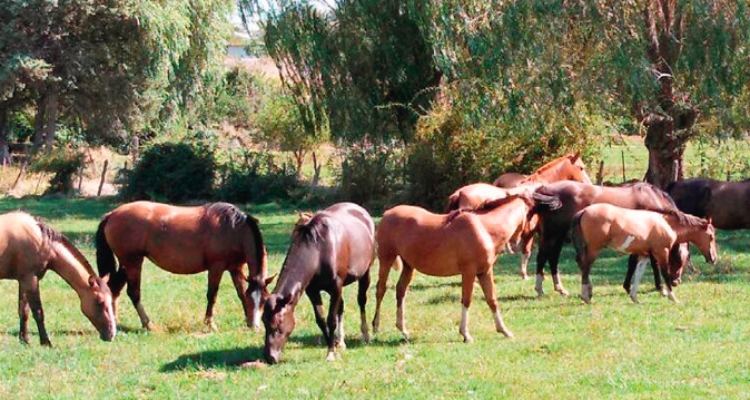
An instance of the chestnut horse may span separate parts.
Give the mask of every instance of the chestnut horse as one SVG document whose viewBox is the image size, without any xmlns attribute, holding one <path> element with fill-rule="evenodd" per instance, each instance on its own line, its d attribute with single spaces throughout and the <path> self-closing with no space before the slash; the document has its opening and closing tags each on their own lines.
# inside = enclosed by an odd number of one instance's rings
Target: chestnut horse
<svg viewBox="0 0 750 400">
<path fill-rule="evenodd" d="M 555 159 L 545 164 L 530 175 L 524 175 L 516 173 L 507 173 L 502 175 L 493 182 L 493 185 L 502 188 L 510 188 L 524 185 L 545 184 L 559 181 L 568 180 L 589 184 L 593 184 L 586 171 L 586 167 L 578 153 L 566 155 Z M 537 229 L 535 220 L 534 226 L 530 228 L 530 232 L 523 236 L 519 245 L 523 254 L 521 260 L 520 273 L 523 280 L 528 279 L 528 263 L 530 258 L 533 245 L 533 239 Z"/>
<path fill-rule="evenodd" d="M 65 280 L 68 285 L 77 292 L 82 312 L 97 329 L 102 340 L 112 341 L 116 333 L 116 328 L 112 296 L 107 284 L 109 276 L 99 278 L 83 255 L 72 245 L 66 237 L 30 215 L 22 212 L 13 212 L 0 216 L 0 279 L 11 279 L 19 281 L 19 313 L 20 321 L 19 338 L 24 343 L 29 344 L 28 327 L 28 318 L 30 309 L 37 324 L 41 345 L 51 346 L 44 322 L 44 316 L 39 289 L 39 283 L 48 269 L 53 270 Z"/>
<path fill-rule="evenodd" d="M 377 334 L 379 324 L 381 303 L 385 293 L 390 268 L 396 263 L 396 270 L 402 263 L 403 269 L 397 285 L 397 327 L 408 341 L 404 317 L 404 299 L 415 270 L 434 276 L 462 276 L 462 317 L 459 331 L 467 343 L 472 341 L 468 326 L 468 313 L 471 302 L 474 280 L 478 278 L 488 305 L 494 317 L 496 330 L 511 338 L 512 334 L 505 326 L 497 304 L 492 267 L 503 246 L 518 237 L 527 225 L 531 201 L 526 195 L 512 195 L 487 204 L 485 209 L 474 211 L 455 211 L 447 215 L 433 214 L 419 207 L 402 205 L 390 209 L 385 212 L 376 231 L 377 249 L 380 268 L 376 294 L 376 309 L 372 327 Z"/>
<path fill-rule="evenodd" d="M 342 296 L 343 287 L 357 281 L 362 335 L 365 342 L 369 341 L 365 310 L 370 279 L 370 268 L 374 260 L 374 222 L 365 209 L 353 203 L 338 203 L 313 215 L 304 215 L 297 223 L 292 234 L 292 241 L 281 270 L 278 282 L 273 292 L 268 298 L 264 307 L 263 320 L 266 330 L 264 354 L 269 364 L 278 362 L 282 350 L 295 325 L 294 311 L 303 290 L 312 303 L 317 323 L 328 345 L 327 361 L 335 361 L 334 349 L 336 345 L 345 349 L 343 316 L 344 304 Z M 323 316 L 323 306 L 320 291 L 330 293 L 330 304 L 327 322 Z"/>
<path fill-rule="evenodd" d="M 704 220 L 690 215 L 679 213 L 664 214 L 650 211 L 627 209 L 604 203 L 591 205 L 576 213 L 572 222 L 572 236 L 576 251 L 576 258 L 582 274 L 582 287 L 581 298 L 589 304 L 592 296 L 592 287 L 589 277 L 591 267 L 602 249 L 608 247 L 627 254 L 637 255 L 639 259 L 636 277 L 630 292 L 631 299 L 637 303 L 637 288 L 646 265 L 653 255 L 665 279 L 669 298 L 676 302 L 676 298 L 671 290 L 672 284 L 680 279 L 682 273 L 681 268 L 674 269 L 669 260 L 669 253 L 675 244 L 689 242 L 696 245 L 710 264 L 715 263 L 717 256 L 715 237 L 715 232 L 710 220 Z"/>
<path fill-rule="evenodd" d="M 586 167 L 581 159 L 579 153 L 565 155 L 555 159 L 545 164 L 539 168 L 531 175 L 525 175 L 517 173 L 506 173 L 497 178 L 493 183 L 494 186 L 507 188 L 536 183 L 542 184 L 566 180 L 578 181 L 583 183 L 592 184 L 592 182 L 586 171 Z"/>
<path fill-rule="evenodd" d="M 710 179 L 697 178 L 673 182 L 667 187 L 667 191 L 673 198 L 678 208 L 684 212 L 701 217 L 711 217 L 715 228 L 727 230 L 750 229 L 750 214 L 747 209 L 750 204 L 750 179 L 740 182 L 727 182 Z"/>
<path fill-rule="evenodd" d="M 682 214 L 669 196 L 663 191 L 647 183 L 638 183 L 621 187 L 607 187 L 592 185 L 569 181 L 563 181 L 541 186 L 532 195 L 535 201 L 535 206 L 533 211 L 539 214 L 540 220 L 538 225 L 540 234 L 539 251 L 537 257 L 537 273 L 535 289 L 539 296 L 543 295 L 542 284 L 544 276 L 544 265 L 549 262 L 555 290 L 563 295 L 567 295 L 559 276 L 558 269 L 559 257 L 564 243 L 569 231 L 573 217 L 579 211 L 590 205 L 600 203 L 607 203 L 630 209 L 642 209 L 664 213 Z"/>
<path fill-rule="evenodd" d="M 448 197 L 446 212 L 457 210 L 473 210 L 481 208 L 488 202 L 501 199 L 508 196 L 530 192 L 536 189 L 541 184 L 531 184 L 523 185 L 511 188 L 500 188 L 496 186 L 484 183 L 476 183 L 461 187 Z M 515 248 L 520 247 L 522 251 L 521 267 L 520 272 L 523 279 L 527 279 L 527 266 L 533 246 L 533 237 L 536 232 L 536 226 L 538 222 L 538 218 L 534 215 L 530 219 L 522 234 L 516 242 L 509 242 L 506 247 L 505 251 L 512 254 Z"/>
<path fill-rule="evenodd" d="M 257 220 L 228 203 L 214 203 L 193 207 L 182 207 L 144 201 L 123 204 L 104 216 L 99 226 L 95 237 L 98 267 L 101 274 L 110 274 L 109 285 L 114 297 L 115 312 L 118 298 L 123 288 L 127 283 L 127 293 L 136 309 L 143 327 L 147 329 L 154 328 L 140 301 L 140 282 L 142 265 L 145 257 L 164 270 L 177 274 L 194 274 L 208 270 L 208 286 L 205 322 L 211 329 L 217 329 L 213 319 L 213 309 L 223 272 L 229 271 L 244 310 L 247 325 L 257 329 L 260 324 L 260 310 L 266 275 L 266 252 Z M 245 277 L 244 268 L 246 263 L 249 267 L 249 276 Z M 116 271 L 115 255 L 120 265 Z"/>
</svg>

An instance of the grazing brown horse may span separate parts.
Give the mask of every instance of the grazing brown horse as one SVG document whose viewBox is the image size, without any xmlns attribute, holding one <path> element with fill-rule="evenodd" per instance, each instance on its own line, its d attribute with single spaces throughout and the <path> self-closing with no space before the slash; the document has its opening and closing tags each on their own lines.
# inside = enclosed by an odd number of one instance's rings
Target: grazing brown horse
<svg viewBox="0 0 750 400">
<path fill-rule="evenodd" d="M 750 213 L 748 209 L 750 202 L 750 179 L 740 182 L 727 182 L 710 179 L 697 178 L 673 182 L 667 187 L 667 191 L 673 198 L 678 208 L 684 212 L 701 217 L 711 217 L 715 228 L 727 230 L 750 229 Z"/>
<path fill-rule="evenodd" d="M 365 342 L 369 341 L 365 310 L 370 279 L 369 271 L 374 259 L 374 222 L 365 209 L 353 203 L 338 203 L 313 215 L 304 215 L 297 223 L 292 234 L 292 241 L 274 291 L 268 298 L 264 307 L 263 320 L 266 330 L 264 353 L 269 364 L 278 362 L 282 350 L 295 325 L 294 310 L 304 290 L 313 305 L 316 321 L 328 345 L 327 361 L 335 361 L 334 349 L 336 345 L 345 349 L 343 316 L 344 304 L 342 296 L 342 287 L 358 281 L 358 301 L 361 319 L 361 331 Z M 327 322 L 324 318 L 321 290 L 330 294 L 330 304 Z"/>
<path fill-rule="evenodd" d="M 508 196 L 531 192 L 541 185 L 539 184 L 531 184 L 519 186 L 511 188 L 501 188 L 485 183 L 476 183 L 461 187 L 449 196 L 446 209 L 446 213 L 456 210 L 474 210 L 482 208 L 486 203 L 504 198 Z M 534 215 L 530 219 L 523 232 L 519 237 L 517 242 L 509 242 L 506 247 L 505 252 L 512 253 L 514 248 L 520 247 L 523 254 L 520 272 L 523 279 L 527 279 L 527 266 L 533 246 L 533 237 L 536 232 L 536 226 L 538 222 L 538 218 Z"/>
<path fill-rule="evenodd" d="M 14 212 L 0 215 L 0 279 L 13 279 L 19 282 L 19 311 L 20 323 L 19 338 L 24 343 L 29 343 L 28 328 L 29 308 L 37 324 L 41 345 L 51 345 L 44 323 L 44 316 L 39 289 L 39 283 L 48 269 L 53 270 L 65 280 L 78 294 L 82 312 L 97 329 L 102 340 L 112 341 L 116 333 L 115 317 L 112 306 L 113 302 L 111 292 L 107 286 L 108 276 L 99 278 L 83 255 L 72 245 L 66 237 L 28 214 L 21 212 Z"/>
<path fill-rule="evenodd" d="M 586 171 L 586 167 L 578 153 L 566 155 L 555 159 L 545 164 L 530 175 L 524 175 L 516 173 L 507 173 L 502 175 L 493 182 L 493 185 L 502 188 L 510 188 L 525 185 L 538 185 L 567 180 L 575 181 L 588 184 L 593 184 Z M 518 246 L 522 252 L 520 271 L 523 280 L 528 279 L 528 263 L 530 258 L 533 245 L 533 239 L 537 229 L 535 220 L 533 225 L 529 233 L 523 236 Z"/>
<path fill-rule="evenodd" d="M 507 188 L 536 183 L 543 184 L 565 180 L 570 180 L 584 183 L 591 184 L 591 180 L 586 172 L 586 168 L 578 153 L 566 155 L 555 159 L 545 164 L 530 175 L 525 175 L 517 173 L 506 173 L 497 178 L 493 183 L 494 186 Z"/>
<path fill-rule="evenodd" d="M 374 331 L 378 332 L 381 303 L 385 293 L 389 273 L 392 265 L 403 263 L 403 269 L 397 285 L 397 327 L 408 341 L 408 335 L 404 318 L 404 299 L 415 270 L 434 276 L 462 276 L 462 314 L 460 332 L 466 342 L 472 342 L 468 327 L 468 312 L 471 302 L 474 280 L 478 278 L 488 305 L 493 314 L 497 331 L 511 338 L 512 334 L 505 326 L 497 304 L 492 267 L 503 246 L 518 237 L 526 226 L 531 202 L 526 195 L 513 195 L 488 204 L 484 210 L 470 211 L 455 211 L 447 215 L 433 214 L 419 207 L 403 205 L 392 208 L 385 212 L 376 232 L 380 270 L 376 294 L 376 309 L 373 324 Z"/>
<path fill-rule="evenodd" d="M 590 205 L 574 215 L 572 225 L 572 236 L 576 251 L 576 258 L 582 274 L 582 287 L 581 298 L 587 303 L 591 302 L 592 288 L 589 277 L 591 267 L 601 250 L 608 247 L 627 254 L 637 255 L 639 259 L 635 281 L 630 292 L 631 299 L 637 303 L 637 287 L 646 265 L 653 255 L 666 280 L 669 299 L 677 302 L 676 298 L 671 290 L 672 283 L 679 280 L 682 273 L 681 268 L 675 269 L 669 261 L 669 253 L 675 244 L 690 242 L 696 245 L 710 264 L 715 263 L 717 256 L 715 237 L 715 232 L 710 220 L 705 220 L 685 214 L 665 214 L 649 211 L 627 209 L 604 203 Z"/>
<path fill-rule="evenodd" d="M 558 273 L 558 264 L 561 251 L 570 228 L 573 217 L 577 212 L 592 204 L 607 203 L 630 209 L 641 209 L 665 213 L 681 214 L 672 200 L 665 192 L 647 183 L 639 183 L 622 187 L 604 187 L 569 181 L 563 181 L 541 186 L 534 193 L 535 206 L 533 211 L 539 214 L 540 220 L 538 225 L 540 234 L 539 251 L 537 258 L 537 275 L 535 288 L 539 296 L 543 295 L 542 285 L 544 274 L 544 265 L 549 262 L 555 290 L 563 295 L 567 295 Z"/>
<path fill-rule="evenodd" d="M 154 328 L 140 301 L 140 282 L 142 265 L 145 257 L 164 270 L 177 274 L 193 274 L 208 271 L 207 309 L 204 322 L 212 329 L 217 329 L 213 320 L 213 309 L 223 272 L 229 271 L 244 310 L 247 325 L 257 329 L 260 324 L 260 310 L 266 275 L 266 252 L 257 220 L 247 215 L 231 204 L 223 203 L 214 203 L 193 207 L 181 207 L 151 202 L 140 201 L 122 205 L 104 216 L 98 228 L 95 238 L 99 273 L 110 274 L 109 285 L 114 297 L 116 311 L 117 300 L 126 282 L 128 295 L 136 309 L 143 327 L 149 329 Z M 243 269 L 246 263 L 249 267 L 249 277 L 245 276 Z M 120 265 L 116 271 L 115 255 Z"/>
</svg>

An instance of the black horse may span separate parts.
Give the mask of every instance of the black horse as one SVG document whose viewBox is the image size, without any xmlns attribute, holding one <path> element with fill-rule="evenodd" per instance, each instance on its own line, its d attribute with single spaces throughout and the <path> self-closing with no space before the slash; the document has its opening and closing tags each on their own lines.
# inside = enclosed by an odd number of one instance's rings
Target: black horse
<svg viewBox="0 0 750 400">
<path fill-rule="evenodd" d="M 705 218 L 710 217 L 715 228 L 727 230 L 750 229 L 750 214 L 747 209 L 750 204 L 750 179 L 739 182 L 728 182 L 702 178 L 694 178 L 671 183 L 667 188 L 667 192 L 671 195 L 679 209 L 686 213 Z"/>
<path fill-rule="evenodd" d="M 266 329 L 264 353 L 269 364 L 278 362 L 282 350 L 295 325 L 294 310 L 304 290 L 313 304 L 316 320 L 328 345 L 327 361 L 335 361 L 334 346 L 344 347 L 343 310 L 342 288 L 358 280 L 358 302 L 360 309 L 362 335 L 365 342 L 369 341 L 365 310 L 370 279 L 369 272 L 374 259 L 374 223 L 367 211 L 354 203 L 338 203 L 314 215 L 303 214 L 294 229 L 290 246 L 276 286 L 266 302 L 263 314 L 263 321 Z M 323 316 L 323 306 L 320 291 L 330 293 L 329 313 L 326 321 Z"/>
<path fill-rule="evenodd" d="M 543 295 L 542 284 L 545 264 L 549 263 L 555 290 L 563 295 L 567 295 L 559 276 L 558 267 L 559 257 L 564 243 L 568 235 L 574 215 L 579 211 L 592 204 L 601 203 L 609 203 L 620 207 L 632 209 L 641 209 L 677 215 L 679 210 L 667 193 L 647 183 L 637 183 L 621 187 L 605 187 L 569 181 L 561 181 L 539 187 L 533 195 L 536 204 L 532 212 L 538 213 L 540 220 L 540 232 L 539 251 L 537 257 L 537 271 L 536 290 L 539 296 Z"/>
</svg>

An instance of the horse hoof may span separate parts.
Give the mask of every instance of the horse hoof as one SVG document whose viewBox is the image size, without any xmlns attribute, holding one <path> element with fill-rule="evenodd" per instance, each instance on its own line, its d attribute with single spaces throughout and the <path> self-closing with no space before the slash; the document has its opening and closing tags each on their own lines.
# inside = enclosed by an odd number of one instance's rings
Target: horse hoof
<svg viewBox="0 0 750 400">
<path fill-rule="evenodd" d="M 502 330 L 501 332 L 505 337 L 510 339 L 514 338 L 514 334 L 510 331 L 506 329 L 507 330 Z"/>
<path fill-rule="evenodd" d="M 333 362 L 336 360 L 335 355 L 333 351 L 329 351 L 327 355 L 326 360 L 328 362 Z"/>
<path fill-rule="evenodd" d="M 669 300 L 673 301 L 675 303 L 679 303 L 678 299 L 676 297 L 673 292 L 669 292 L 668 296 Z"/>
<path fill-rule="evenodd" d="M 472 337 L 470 335 L 466 334 L 465 336 L 464 334 L 464 343 L 473 343 L 474 341 Z"/>
<path fill-rule="evenodd" d="M 591 302 L 591 298 L 583 295 L 584 294 L 580 294 L 579 297 L 581 299 L 587 304 L 590 304 Z"/>
<path fill-rule="evenodd" d="M 408 333 L 406 332 L 402 332 L 403 337 L 404 341 L 408 343 L 410 341 L 410 337 Z"/>
<path fill-rule="evenodd" d="M 365 343 L 370 343 L 371 339 L 370 335 L 366 333 L 364 333 L 362 337 L 362 341 Z"/>
<path fill-rule="evenodd" d="M 206 324 L 210 332 L 217 332 L 218 330 L 218 328 L 215 322 L 211 321 L 208 321 Z"/>
<path fill-rule="evenodd" d="M 564 296 L 568 296 L 569 294 L 569 292 L 563 288 L 562 287 L 558 287 L 554 289 L 561 295 Z"/>
<path fill-rule="evenodd" d="M 342 350 L 346 350 L 347 347 L 344 341 L 343 340 L 341 341 L 336 343 L 336 347 Z"/>
<path fill-rule="evenodd" d="M 145 325 L 144 324 L 144 329 L 151 332 L 159 332 L 159 330 L 158 326 L 151 322 L 150 322 Z"/>
<path fill-rule="evenodd" d="M 631 293 L 630 297 L 633 302 L 633 303 L 638 304 L 639 304 L 639 302 L 636 295 L 632 295 Z"/>
<path fill-rule="evenodd" d="M 668 297 L 669 293 L 666 289 L 661 289 L 660 292 L 661 295 L 666 297 L 667 295 Z"/>
</svg>

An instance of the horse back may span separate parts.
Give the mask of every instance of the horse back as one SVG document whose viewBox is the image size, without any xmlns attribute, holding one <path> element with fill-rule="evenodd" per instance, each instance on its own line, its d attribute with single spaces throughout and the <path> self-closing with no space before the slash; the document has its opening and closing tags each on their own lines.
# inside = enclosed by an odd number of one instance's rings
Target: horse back
<svg viewBox="0 0 750 400">
<path fill-rule="evenodd" d="M 18 279 L 23 276 L 30 275 L 41 276 L 47 264 L 50 250 L 45 248 L 45 242 L 41 230 L 33 216 L 23 212 L 11 212 L 0 216 L 0 279 Z"/>
<path fill-rule="evenodd" d="M 373 220 L 367 211 L 359 205 L 352 203 L 337 203 L 322 212 L 335 222 L 329 222 L 328 235 L 333 236 L 324 242 L 336 246 L 333 252 L 336 256 L 336 260 L 330 261 L 337 266 L 337 272 L 340 276 L 351 275 L 354 280 L 363 275 L 370 267 L 374 259 L 375 250 L 374 237 L 375 228 Z"/>
<path fill-rule="evenodd" d="M 670 248 L 677 236 L 661 214 L 654 211 L 629 209 L 606 203 L 599 203 L 587 207 L 580 212 L 580 225 L 588 246 L 598 248 L 609 247 L 624 253 L 648 255 L 653 247 L 661 247 Z"/>
</svg>

